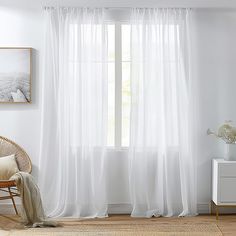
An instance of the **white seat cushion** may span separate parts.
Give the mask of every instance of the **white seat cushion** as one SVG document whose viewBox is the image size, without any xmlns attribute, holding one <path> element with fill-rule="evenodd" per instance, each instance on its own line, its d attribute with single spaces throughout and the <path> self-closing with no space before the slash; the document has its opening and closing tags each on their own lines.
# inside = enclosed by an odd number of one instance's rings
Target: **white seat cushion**
<svg viewBox="0 0 236 236">
<path fill-rule="evenodd" d="M 11 176 L 12 176 L 19 171 L 15 158 L 15 154 L 13 154 L 8 156 L 2 157 L 0 157 L 0 180 L 9 180 Z"/>
</svg>

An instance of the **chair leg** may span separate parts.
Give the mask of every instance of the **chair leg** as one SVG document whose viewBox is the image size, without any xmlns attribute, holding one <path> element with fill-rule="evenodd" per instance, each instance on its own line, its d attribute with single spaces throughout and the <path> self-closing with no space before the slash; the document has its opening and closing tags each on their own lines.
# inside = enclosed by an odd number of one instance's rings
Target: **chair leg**
<svg viewBox="0 0 236 236">
<path fill-rule="evenodd" d="M 8 187 L 8 189 L 10 196 L 11 199 L 14 207 L 14 209 L 16 213 L 17 216 L 18 214 L 18 213 L 14 199 L 14 198 L 11 191 L 10 187 Z"/>
</svg>

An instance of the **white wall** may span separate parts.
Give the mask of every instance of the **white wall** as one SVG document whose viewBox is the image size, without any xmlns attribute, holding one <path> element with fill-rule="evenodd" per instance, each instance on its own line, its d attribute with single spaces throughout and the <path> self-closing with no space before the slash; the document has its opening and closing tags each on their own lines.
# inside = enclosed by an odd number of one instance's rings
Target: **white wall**
<svg viewBox="0 0 236 236">
<path fill-rule="evenodd" d="M 30 9 L 24 8 L 20 9 L 11 7 L 0 6 L 0 47 L 10 46 L 11 47 L 33 47 L 33 61 L 32 66 L 33 70 L 32 83 L 32 104 L 0 104 L 0 134 L 14 140 L 22 146 L 29 154 L 31 156 L 35 172 L 38 170 L 36 165 L 38 157 L 39 147 L 40 114 L 40 105 L 41 101 L 40 94 L 41 74 L 42 70 L 41 65 L 41 60 L 43 49 L 43 20 L 42 9 L 31 11 Z"/>
<path fill-rule="evenodd" d="M 226 120 L 232 120 L 236 123 L 236 59 L 236 10 L 223 10 L 199 9 L 194 11 L 193 17 L 192 40 L 193 44 L 194 72 L 195 78 L 198 82 L 199 98 L 199 117 L 200 129 L 198 135 L 198 147 L 199 151 L 198 164 L 198 203 L 204 203 L 209 202 L 211 190 L 211 161 L 212 157 L 221 157 L 224 152 L 224 144 L 213 138 L 206 135 L 207 128 L 211 128 L 215 130 Z"/>
<path fill-rule="evenodd" d="M 198 177 L 198 202 L 201 204 L 206 204 L 210 201 L 211 185 L 211 161 L 212 157 L 219 157 L 223 155 L 223 145 L 212 137 L 206 136 L 206 131 L 208 127 L 215 129 L 226 119 L 233 119 L 236 123 L 236 110 L 235 106 L 236 96 L 236 44 L 236 10 L 218 9 L 196 9 L 193 14 L 192 41 L 193 42 L 194 72 L 195 78 L 198 82 L 198 88 L 200 93 L 199 100 L 199 116 L 200 128 L 197 134 L 197 144 L 199 151 L 199 156 L 197 161 Z M 41 85 L 43 44 L 43 31 L 44 23 L 41 5 L 29 6 L 22 6 L 17 3 L 9 5 L 5 0 L 3 5 L 0 1 L 0 46 L 28 46 L 34 48 L 33 55 L 33 104 L 0 104 L 0 134 L 14 140 L 27 150 L 32 159 L 34 171 L 34 175 L 37 175 L 38 156 L 39 152 L 40 126 Z M 128 169 L 127 153 L 121 151 L 111 154 L 109 161 L 109 202 L 112 204 L 129 204 L 128 174 Z"/>
</svg>

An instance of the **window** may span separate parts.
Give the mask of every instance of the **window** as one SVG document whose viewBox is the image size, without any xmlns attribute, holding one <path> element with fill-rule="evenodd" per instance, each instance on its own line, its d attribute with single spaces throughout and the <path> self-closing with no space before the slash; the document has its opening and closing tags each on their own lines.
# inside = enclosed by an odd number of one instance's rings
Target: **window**
<svg viewBox="0 0 236 236">
<path fill-rule="evenodd" d="M 130 121 L 131 99 L 130 66 L 131 68 L 131 51 L 130 46 L 131 42 L 130 38 L 131 28 L 130 24 L 126 24 L 118 22 L 107 25 L 108 35 L 108 122 L 107 143 L 108 147 L 120 148 L 129 146 L 130 132 Z M 177 74 L 175 65 L 178 58 L 175 49 L 175 30 L 179 28 L 169 26 L 168 39 L 172 41 L 168 44 L 170 55 L 168 58 L 168 62 L 171 69 L 171 77 L 174 81 L 176 80 L 175 75 Z M 76 69 L 75 62 L 80 60 L 76 52 L 77 35 L 78 25 L 71 25 L 70 40 L 71 49 L 69 53 L 71 63 L 69 66 L 72 76 L 79 72 Z M 163 43 L 161 40 L 165 39 L 162 34 L 163 31 L 160 25 L 160 35 L 152 35 L 150 42 L 151 45 L 153 43 L 152 48 L 159 48 Z M 178 138 L 177 135 L 177 126 L 174 122 L 171 128 L 173 135 L 169 138 L 171 143 L 177 143 Z M 83 29 L 84 39 L 91 39 L 91 30 L 87 25 L 83 25 L 82 31 Z M 78 121 L 72 113 L 72 126 L 75 128 Z M 173 102 L 175 104 L 176 90 L 171 91 Z M 101 32 L 101 27 L 98 25 L 97 33 Z M 73 89 L 74 84 L 72 83 L 72 91 L 77 94 L 77 91 Z M 161 65 L 162 63 L 163 57 L 158 58 Z M 140 25 L 140 31 L 144 30 L 142 25 Z M 100 61 L 95 60 L 94 63 L 100 63 Z M 177 111 L 173 111 L 173 114 L 177 114 Z M 74 141 L 78 139 L 78 137 L 74 137 Z M 94 48 L 90 48 L 90 50 L 95 50 Z M 177 116 L 174 120 L 177 122 Z M 154 38 L 158 37 L 159 41 Z M 86 47 L 90 47 L 90 43 Z M 83 44 L 86 45 L 86 41 Z M 76 96 L 75 94 L 72 98 Z"/>
<path fill-rule="evenodd" d="M 130 107 L 131 103 L 130 82 L 130 25 L 118 23 L 108 26 L 108 58 L 109 62 L 108 71 L 108 135 L 107 142 L 108 146 L 117 148 L 129 146 L 130 122 Z"/>
</svg>

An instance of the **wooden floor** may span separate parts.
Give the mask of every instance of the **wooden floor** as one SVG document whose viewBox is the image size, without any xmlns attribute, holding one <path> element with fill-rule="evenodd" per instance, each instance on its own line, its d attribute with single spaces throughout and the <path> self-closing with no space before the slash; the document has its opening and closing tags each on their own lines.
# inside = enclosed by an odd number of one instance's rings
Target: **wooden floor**
<svg viewBox="0 0 236 236">
<path fill-rule="evenodd" d="M 139 224 L 140 223 L 144 224 L 145 222 L 163 225 L 167 226 L 176 225 L 181 224 L 179 225 L 188 224 L 192 225 L 209 224 L 215 224 L 218 228 L 222 235 L 229 236 L 236 236 L 236 215 L 220 215 L 218 222 L 214 216 L 210 215 L 204 215 L 193 217 L 185 217 L 177 218 L 179 217 L 166 218 L 162 217 L 158 218 L 142 219 L 144 218 L 132 218 L 127 215 L 111 215 L 110 217 L 103 219 L 83 220 L 83 223 L 90 224 L 100 224 L 98 223 L 105 224 L 115 224 L 119 225 L 119 221 L 127 224 L 131 223 L 135 223 Z M 11 215 L 9 216 L 0 215 L 0 230 L 9 230 L 22 229 L 23 226 L 20 223 L 19 217 Z M 69 219 L 61 219 L 61 222 L 64 222 L 66 224 L 72 224 L 71 221 L 75 225 L 77 220 Z M 77 222 L 79 225 L 78 221 Z"/>
</svg>

